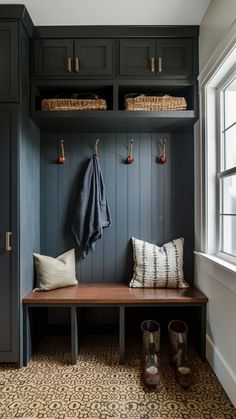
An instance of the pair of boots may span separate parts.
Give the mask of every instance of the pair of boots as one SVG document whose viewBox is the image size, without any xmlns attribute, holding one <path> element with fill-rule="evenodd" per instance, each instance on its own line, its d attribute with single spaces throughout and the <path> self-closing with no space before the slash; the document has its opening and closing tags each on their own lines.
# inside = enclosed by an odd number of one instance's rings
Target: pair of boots
<svg viewBox="0 0 236 419">
<path fill-rule="evenodd" d="M 188 329 L 186 323 L 180 320 L 174 320 L 169 323 L 168 327 L 170 348 L 170 354 L 171 362 L 174 367 L 177 381 L 181 387 L 186 388 L 190 386 L 192 382 L 192 371 L 188 363 L 187 356 L 187 335 Z M 141 325 L 143 343 L 143 375 L 144 383 L 148 386 L 155 387 L 159 382 L 159 369 L 157 355 L 160 349 L 160 326 L 158 322 L 151 320 L 143 321 Z"/>
</svg>

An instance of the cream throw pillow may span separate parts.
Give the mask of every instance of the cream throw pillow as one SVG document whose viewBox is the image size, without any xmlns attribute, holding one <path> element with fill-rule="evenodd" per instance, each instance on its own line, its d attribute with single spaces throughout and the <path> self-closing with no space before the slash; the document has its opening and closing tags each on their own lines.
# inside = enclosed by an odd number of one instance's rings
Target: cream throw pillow
<svg viewBox="0 0 236 419">
<path fill-rule="evenodd" d="M 134 263 L 134 270 L 133 277 L 129 285 L 130 287 L 145 288 L 187 288 L 188 284 L 184 281 L 183 264 L 183 251 L 184 239 L 182 238 L 177 239 L 165 244 L 161 247 L 151 244 L 147 242 L 132 238 Z"/>
<path fill-rule="evenodd" d="M 58 288 L 65 287 L 77 284 L 75 269 L 75 249 L 72 249 L 64 253 L 56 258 L 33 253 L 37 276 L 37 286 L 33 291 L 39 291 L 50 290 Z"/>
</svg>

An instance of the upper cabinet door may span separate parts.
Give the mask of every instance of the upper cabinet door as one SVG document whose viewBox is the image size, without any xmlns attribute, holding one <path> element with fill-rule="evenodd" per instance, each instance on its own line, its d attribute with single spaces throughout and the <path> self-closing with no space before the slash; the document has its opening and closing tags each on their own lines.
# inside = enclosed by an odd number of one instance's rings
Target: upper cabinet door
<svg viewBox="0 0 236 419">
<path fill-rule="evenodd" d="M 34 41 L 34 76 L 56 76 L 61 77 L 70 76 L 73 72 L 73 40 L 49 39 L 39 39 Z"/>
<path fill-rule="evenodd" d="M 120 59 L 119 64 L 119 75 L 122 76 L 139 78 L 158 79 L 184 79 L 192 77 L 193 66 L 192 51 L 192 39 L 176 38 L 160 38 L 158 39 L 124 39 L 119 41 L 119 55 Z"/>
<path fill-rule="evenodd" d="M 74 71 L 77 76 L 85 76 L 83 77 L 90 76 L 96 77 L 103 76 L 112 76 L 113 72 L 113 40 L 109 39 L 79 39 L 74 41 Z"/>
<path fill-rule="evenodd" d="M 68 40 L 68 39 L 40 39 L 34 41 L 34 76 L 39 77 L 43 76 L 52 77 L 88 77 L 111 76 L 113 73 L 113 40 L 89 39 Z"/>
<path fill-rule="evenodd" d="M 161 39 L 157 40 L 156 61 L 156 69 L 158 78 L 167 79 L 183 79 L 192 77 L 193 69 L 192 44 L 192 39 L 181 39 L 176 38 L 170 39 Z"/>
<path fill-rule="evenodd" d="M 1 22 L 0 25 L 0 102 L 18 102 L 18 24 L 15 22 Z"/>
<path fill-rule="evenodd" d="M 119 76 L 132 76 L 152 78 L 155 77 L 155 63 L 156 41 L 151 39 L 124 39 L 119 41 L 119 45 L 120 49 L 119 54 L 120 58 L 119 65 Z"/>
</svg>

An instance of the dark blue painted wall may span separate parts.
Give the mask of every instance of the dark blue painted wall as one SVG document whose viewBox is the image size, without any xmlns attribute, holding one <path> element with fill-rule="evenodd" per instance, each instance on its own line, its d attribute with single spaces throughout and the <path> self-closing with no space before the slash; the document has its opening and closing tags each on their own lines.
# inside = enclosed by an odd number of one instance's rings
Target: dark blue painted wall
<svg viewBox="0 0 236 419">
<path fill-rule="evenodd" d="M 160 245 L 168 241 L 181 236 L 185 237 L 185 275 L 188 282 L 193 281 L 193 232 L 194 228 L 193 199 L 193 134 L 97 134 L 59 133 L 41 133 L 41 252 L 48 255 L 55 256 L 76 245 L 70 228 L 71 216 L 75 203 L 79 182 L 81 181 L 84 165 L 93 153 L 93 147 L 97 137 L 101 139 L 99 144 L 100 162 L 102 168 L 112 219 L 112 226 L 104 230 L 104 237 L 96 243 L 95 250 L 89 254 L 85 260 L 77 260 L 77 277 L 80 282 L 123 282 L 128 283 L 131 278 L 133 265 L 130 238 L 133 236 Z M 164 165 L 158 164 L 156 160 L 160 153 L 159 141 L 163 138 L 167 138 L 167 150 L 168 162 Z M 134 151 L 135 163 L 129 166 L 124 163 L 127 153 L 128 143 L 134 138 Z M 56 161 L 59 151 L 59 143 L 62 138 L 65 144 L 66 161 L 65 165 L 57 165 Z"/>
</svg>

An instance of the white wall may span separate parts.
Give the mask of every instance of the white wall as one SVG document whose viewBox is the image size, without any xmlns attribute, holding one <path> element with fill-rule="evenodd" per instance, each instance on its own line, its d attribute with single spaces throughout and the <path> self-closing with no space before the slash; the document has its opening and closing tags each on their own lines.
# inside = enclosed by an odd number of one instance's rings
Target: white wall
<svg viewBox="0 0 236 419">
<path fill-rule="evenodd" d="M 196 254 L 195 259 L 195 283 L 209 298 L 207 321 L 207 357 L 219 379 L 234 405 L 236 406 L 236 292 L 232 290 L 236 288 L 236 273 L 231 272 L 220 267 L 212 261 L 206 259 Z M 229 29 L 236 17 L 236 0 L 212 0 L 212 1 L 202 21 L 200 28 L 200 38 L 199 42 L 200 54 L 200 70 L 204 67 L 220 41 L 223 42 Z M 196 245 L 199 249 L 201 240 L 200 239 L 201 211 L 199 207 L 200 177 L 199 158 L 201 150 L 199 144 L 199 136 L 196 136 L 195 141 L 196 154 L 195 167 L 196 180 L 195 184 L 196 188 L 196 200 L 195 205 L 196 221 L 195 225 Z M 233 284 L 231 289 L 223 285 L 219 281 L 226 279 L 228 284 Z"/>
<path fill-rule="evenodd" d="M 200 256 L 195 256 L 195 285 L 199 287 L 209 298 L 209 302 L 207 306 L 207 358 L 220 381 L 235 407 L 236 407 L 236 293 L 223 285 L 216 280 L 216 276 L 220 273 L 220 269 L 212 262 L 205 259 Z M 236 275 L 231 274 L 236 282 Z M 224 270 L 222 270 L 221 275 L 224 276 Z M 217 269 L 217 275 L 214 274 Z"/>
<path fill-rule="evenodd" d="M 27 0 L 0 0 L 0 4 L 6 3 L 11 4 L 24 3 L 28 10 L 35 25 L 182 25 L 199 25 L 201 19 L 205 12 L 210 0 L 127 0 Z"/>
<path fill-rule="evenodd" d="M 208 8 L 205 15 L 202 20 L 200 26 L 200 33 L 199 44 L 200 54 L 199 58 L 200 66 L 200 72 L 208 60 L 210 56 L 228 29 L 236 18 L 236 0 L 211 0 L 210 6 Z"/>
</svg>

